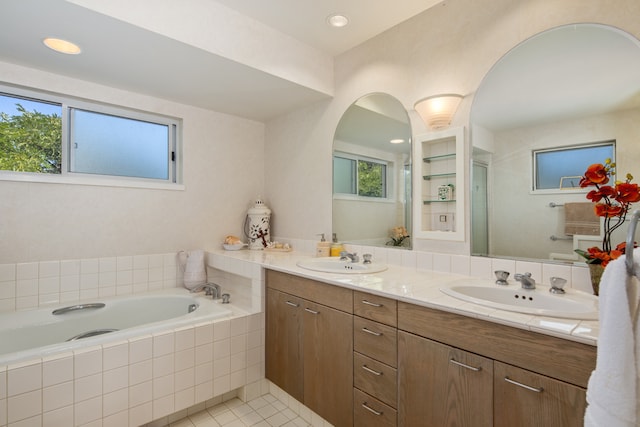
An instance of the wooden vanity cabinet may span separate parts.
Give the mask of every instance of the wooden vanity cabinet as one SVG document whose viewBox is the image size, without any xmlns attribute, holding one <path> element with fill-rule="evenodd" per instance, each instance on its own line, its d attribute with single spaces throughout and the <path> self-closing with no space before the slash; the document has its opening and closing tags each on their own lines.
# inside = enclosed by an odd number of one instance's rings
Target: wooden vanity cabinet
<svg viewBox="0 0 640 427">
<path fill-rule="evenodd" d="M 397 301 L 392 299 L 362 292 L 354 291 L 354 388 L 354 426 L 359 427 L 395 427 L 397 423 L 397 406 L 398 402 L 397 385 Z"/>
<path fill-rule="evenodd" d="M 496 361 L 494 361 L 494 402 L 495 421 L 494 426 L 499 427 L 526 426 L 548 426 L 579 427 L 583 426 L 583 418 L 586 408 L 586 402 L 585 389 L 513 366 Z"/>
<path fill-rule="evenodd" d="M 458 426 L 493 427 L 493 360 L 430 340 L 410 333 L 399 331 L 398 335 L 399 373 L 399 426 Z"/>
<path fill-rule="evenodd" d="M 351 290 L 267 269 L 266 274 L 267 291 L 265 345 L 266 359 L 265 368 L 266 377 L 292 396 L 336 427 L 349 427 L 353 425 L 353 294 Z"/>
<path fill-rule="evenodd" d="M 487 425 L 511 427 L 582 426 L 585 407 L 587 382 L 596 361 L 596 347 L 464 316 L 400 302 L 398 308 L 399 347 L 398 352 L 399 425 L 409 427 L 417 425 L 435 427 L 453 425 L 474 427 Z M 466 369 L 454 370 L 452 360 L 481 370 Z"/>
</svg>

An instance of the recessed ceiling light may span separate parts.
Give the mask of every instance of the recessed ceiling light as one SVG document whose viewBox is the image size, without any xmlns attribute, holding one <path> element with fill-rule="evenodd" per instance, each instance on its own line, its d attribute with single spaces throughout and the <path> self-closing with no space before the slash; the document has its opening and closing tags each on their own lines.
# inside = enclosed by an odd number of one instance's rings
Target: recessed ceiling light
<svg viewBox="0 0 640 427">
<path fill-rule="evenodd" d="M 400 144 L 405 142 L 405 140 L 403 139 L 391 139 L 389 142 L 392 144 Z"/>
<path fill-rule="evenodd" d="M 60 53 L 68 54 L 73 55 L 81 53 L 81 50 L 79 46 L 71 42 L 62 39 L 52 38 L 44 38 L 43 43 L 49 48 Z"/>
<path fill-rule="evenodd" d="M 332 14 L 327 17 L 327 22 L 330 26 L 338 28 L 344 27 L 349 23 L 349 19 L 345 16 L 340 14 Z"/>
</svg>

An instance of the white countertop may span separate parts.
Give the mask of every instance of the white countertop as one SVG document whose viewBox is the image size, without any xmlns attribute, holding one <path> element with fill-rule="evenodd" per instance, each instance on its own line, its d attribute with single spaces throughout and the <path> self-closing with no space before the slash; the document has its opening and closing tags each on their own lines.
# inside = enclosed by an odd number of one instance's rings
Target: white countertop
<svg viewBox="0 0 640 427">
<path fill-rule="evenodd" d="M 440 287 L 453 281 L 471 278 L 466 276 L 429 270 L 415 269 L 389 264 L 387 270 L 373 274 L 342 274 L 315 272 L 297 266 L 296 262 L 302 259 L 312 258 L 312 255 L 295 252 L 276 252 L 248 250 L 232 251 L 218 250 L 209 253 L 258 264 L 262 267 L 356 290 L 360 290 L 414 304 L 463 315 L 562 338 L 596 346 L 600 323 L 596 320 L 580 320 L 540 316 L 496 309 L 463 301 L 440 292 Z M 475 278 L 481 282 L 486 280 Z"/>
</svg>

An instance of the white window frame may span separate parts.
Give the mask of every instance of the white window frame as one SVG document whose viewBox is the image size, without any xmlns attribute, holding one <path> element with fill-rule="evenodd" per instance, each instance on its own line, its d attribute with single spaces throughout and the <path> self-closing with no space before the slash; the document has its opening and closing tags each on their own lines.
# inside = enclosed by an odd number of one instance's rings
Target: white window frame
<svg viewBox="0 0 640 427">
<path fill-rule="evenodd" d="M 589 188 L 566 188 L 538 189 L 536 188 L 537 160 L 536 153 L 563 151 L 574 149 L 580 149 L 594 147 L 612 146 L 612 152 L 611 161 L 615 163 L 616 145 L 616 139 L 611 139 L 602 141 L 557 147 L 536 149 L 531 150 L 531 179 L 530 194 L 557 194 L 580 193 L 585 193 L 589 191 Z M 601 159 L 601 163 L 604 163 L 605 159 Z M 615 176 L 611 178 L 615 181 Z"/>
<path fill-rule="evenodd" d="M 182 120 L 178 118 L 85 100 L 39 90 L 20 87 L 0 83 L 0 93 L 4 95 L 27 98 L 36 102 L 40 101 L 61 105 L 62 135 L 62 157 L 61 174 L 56 174 L 0 170 L 0 181 L 18 181 L 46 183 L 72 184 L 160 189 L 183 190 L 182 177 L 182 145 L 181 136 Z M 70 171 L 72 151 L 71 111 L 75 109 L 164 125 L 169 128 L 168 160 L 168 179 L 161 179 L 80 173 Z"/>
</svg>

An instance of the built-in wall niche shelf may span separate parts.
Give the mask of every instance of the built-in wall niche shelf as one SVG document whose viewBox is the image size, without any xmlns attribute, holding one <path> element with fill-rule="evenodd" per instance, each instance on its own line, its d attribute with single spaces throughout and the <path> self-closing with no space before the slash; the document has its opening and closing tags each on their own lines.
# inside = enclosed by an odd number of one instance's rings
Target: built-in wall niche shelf
<svg viewBox="0 0 640 427">
<path fill-rule="evenodd" d="M 454 172 L 450 173 L 446 173 L 430 175 L 423 176 L 424 181 L 425 180 L 429 180 L 443 178 L 451 178 L 456 176 L 456 173 Z"/>
<path fill-rule="evenodd" d="M 423 161 L 427 163 L 431 163 L 433 161 L 443 160 L 450 159 L 456 156 L 456 153 L 452 153 L 448 154 L 426 157 L 423 158 Z"/>
<path fill-rule="evenodd" d="M 466 173 L 464 165 L 465 152 L 464 139 L 464 127 L 458 127 L 419 135 L 414 138 L 414 158 L 423 159 L 417 166 L 419 170 L 414 175 L 414 200 L 421 202 L 414 204 L 414 236 L 418 238 L 443 240 L 464 241 L 464 213 L 465 179 Z"/>
<path fill-rule="evenodd" d="M 425 200 L 424 199 L 423 204 L 426 205 L 433 203 L 456 203 L 456 200 L 454 199 L 450 200 Z"/>
</svg>

